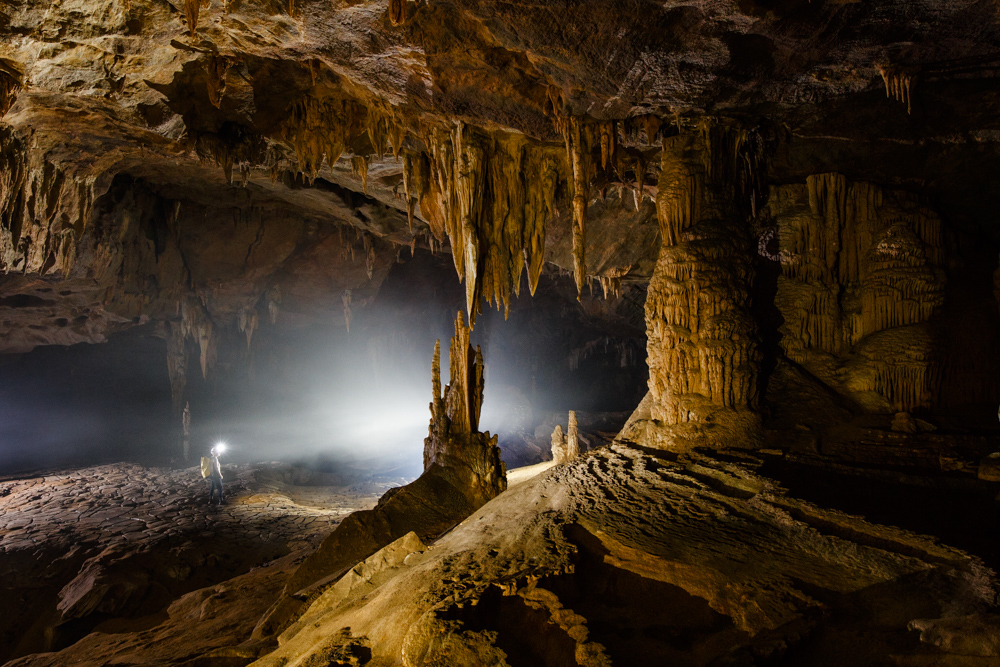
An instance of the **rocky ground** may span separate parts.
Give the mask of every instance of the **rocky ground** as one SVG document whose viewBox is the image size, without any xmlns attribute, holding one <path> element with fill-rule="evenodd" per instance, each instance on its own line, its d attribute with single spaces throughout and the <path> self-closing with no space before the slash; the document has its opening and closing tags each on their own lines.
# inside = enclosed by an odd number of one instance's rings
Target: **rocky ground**
<svg viewBox="0 0 1000 667">
<path fill-rule="evenodd" d="M 225 467 L 228 497 L 226 506 L 207 505 L 207 487 L 197 468 L 177 469 L 149 468 L 131 464 L 117 464 L 0 481 L 0 596 L 21 613 L 0 617 L 0 659 L 63 648 L 93 631 L 142 630 L 167 620 L 166 608 L 180 596 L 230 579 L 292 553 L 306 554 L 350 512 L 372 506 L 389 484 L 329 486 L 323 475 L 307 474 L 283 464 L 271 463 Z M 250 625 L 259 614 L 249 614 Z"/>
</svg>

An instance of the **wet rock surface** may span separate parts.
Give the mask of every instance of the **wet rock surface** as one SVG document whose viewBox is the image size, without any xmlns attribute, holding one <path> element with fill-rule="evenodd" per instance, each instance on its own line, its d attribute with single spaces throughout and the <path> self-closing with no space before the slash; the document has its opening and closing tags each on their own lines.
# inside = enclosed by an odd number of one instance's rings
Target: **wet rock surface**
<svg viewBox="0 0 1000 667">
<path fill-rule="evenodd" d="M 58 649 L 104 624 L 162 614 L 172 600 L 190 591 L 214 584 L 296 551 L 305 553 L 315 546 L 350 512 L 373 505 L 384 488 L 298 485 L 288 466 L 273 464 L 224 466 L 228 497 L 225 505 L 208 505 L 208 488 L 196 467 L 177 470 L 120 464 L 56 472 L 44 476 L 0 481 L 0 568 L 4 599 L 23 612 L 2 618 L 2 657 L 44 650 Z"/>
</svg>

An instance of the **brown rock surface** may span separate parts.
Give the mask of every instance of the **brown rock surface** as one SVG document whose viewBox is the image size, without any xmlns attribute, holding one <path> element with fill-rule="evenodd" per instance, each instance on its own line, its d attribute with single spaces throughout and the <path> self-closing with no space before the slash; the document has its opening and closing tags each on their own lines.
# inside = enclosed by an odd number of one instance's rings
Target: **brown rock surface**
<svg viewBox="0 0 1000 667">
<path fill-rule="evenodd" d="M 281 469 L 270 466 L 224 466 L 230 495 L 227 506 L 207 506 L 207 488 L 197 469 L 169 470 L 121 464 L 0 481 L 0 567 L 3 597 L 22 611 L 0 619 L 4 656 L 63 648 L 96 628 L 121 626 L 127 628 L 160 623 L 159 615 L 178 596 L 222 581 L 298 549 L 298 561 L 350 512 L 374 503 L 376 498 L 340 487 L 303 487 L 281 481 Z M 262 611 L 251 612 L 249 631 Z"/>
<path fill-rule="evenodd" d="M 307 664 L 324 639 L 348 627 L 352 637 L 365 636 L 373 664 L 516 664 L 527 654 L 554 664 L 749 664 L 762 656 L 796 665 L 917 664 L 926 656 L 943 654 L 907 631 L 908 622 L 926 609 L 959 616 L 992 607 L 997 592 L 994 575 L 971 557 L 920 536 L 823 509 L 786 496 L 774 483 L 754 473 L 753 459 L 730 452 L 732 463 L 701 454 L 657 456 L 617 445 L 541 474 L 497 497 L 427 549 L 395 560 L 358 590 L 325 602 L 319 598 L 308 611 L 314 622 L 284 635 L 280 649 L 254 663 L 260 667 Z"/>
</svg>

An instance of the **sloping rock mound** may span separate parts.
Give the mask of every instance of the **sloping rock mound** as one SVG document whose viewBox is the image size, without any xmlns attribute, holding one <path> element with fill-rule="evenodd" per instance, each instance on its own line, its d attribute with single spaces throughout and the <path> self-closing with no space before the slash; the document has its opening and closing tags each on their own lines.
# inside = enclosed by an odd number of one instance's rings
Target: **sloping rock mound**
<svg viewBox="0 0 1000 667">
<path fill-rule="evenodd" d="M 337 584 L 341 595 L 317 598 L 304 614 L 313 622 L 293 627 L 281 637 L 281 647 L 252 664 L 256 667 L 308 665 L 338 635 L 347 643 L 364 636 L 373 664 L 434 665 L 635 665 L 639 664 L 712 665 L 784 664 L 788 665 L 981 664 L 947 661 L 960 658 L 922 641 L 907 625 L 918 618 L 956 618 L 990 611 L 996 601 L 997 580 L 978 560 L 928 538 L 813 506 L 787 496 L 775 483 L 754 473 L 755 457 L 732 451 L 678 455 L 615 445 L 537 476 L 494 499 L 425 551 L 393 545 L 381 568 L 361 584 Z"/>
</svg>

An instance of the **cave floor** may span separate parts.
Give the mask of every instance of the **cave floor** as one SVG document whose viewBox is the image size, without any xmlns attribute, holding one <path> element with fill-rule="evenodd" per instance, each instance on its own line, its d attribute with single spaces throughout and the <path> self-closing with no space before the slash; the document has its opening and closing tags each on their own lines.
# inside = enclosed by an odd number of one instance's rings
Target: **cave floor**
<svg viewBox="0 0 1000 667">
<path fill-rule="evenodd" d="M 282 481 L 281 464 L 224 465 L 227 497 L 226 505 L 208 505 L 208 488 L 197 467 L 182 469 L 154 468 L 125 463 L 56 472 L 37 477 L 0 479 L 0 596 L 22 612 L 0 616 L 0 660 L 35 652 L 61 649 L 91 632 L 122 627 L 146 628 L 163 620 L 171 602 L 188 593 L 244 574 L 254 568 L 296 552 L 309 553 L 348 513 L 373 506 L 382 490 L 366 486 L 301 486 Z"/>
</svg>

